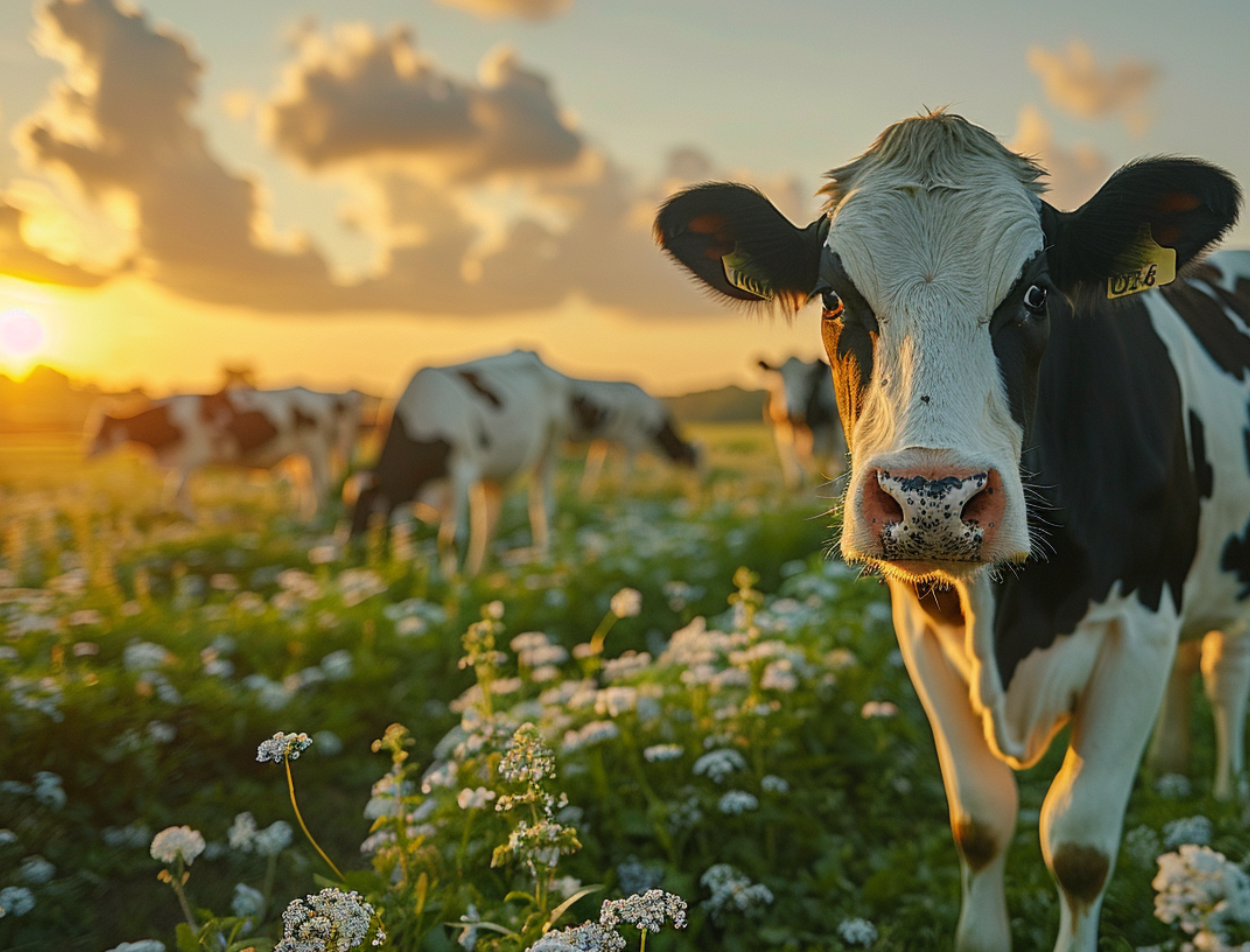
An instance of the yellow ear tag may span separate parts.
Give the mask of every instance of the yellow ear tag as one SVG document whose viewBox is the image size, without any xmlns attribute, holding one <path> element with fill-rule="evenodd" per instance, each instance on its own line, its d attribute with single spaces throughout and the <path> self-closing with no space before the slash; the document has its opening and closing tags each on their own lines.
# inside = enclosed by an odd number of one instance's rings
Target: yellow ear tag
<svg viewBox="0 0 1250 952">
<path fill-rule="evenodd" d="M 748 293 L 765 300 L 772 300 L 773 296 L 772 288 L 766 281 L 755 278 L 748 271 L 750 264 L 749 258 L 735 248 L 735 252 L 722 256 L 723 269 L 728 283 Z"/>
<path fill-rule="evenodd" d="M 1137 268 L 1114 274 L 1108 278 L 1107 299 L 1114 299 L 1142 292 L 1174 282 L 1176 275 L 1176 249 L 1162 247 L 1153 240 L 1149 225 L 1143 225 L 1135 251 L 1135 260 L 1141 263 Z"/>
</svg>

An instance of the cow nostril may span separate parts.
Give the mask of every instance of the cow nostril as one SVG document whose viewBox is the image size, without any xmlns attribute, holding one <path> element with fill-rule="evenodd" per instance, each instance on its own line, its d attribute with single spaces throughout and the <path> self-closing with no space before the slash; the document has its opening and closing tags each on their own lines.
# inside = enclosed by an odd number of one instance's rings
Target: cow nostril
<svg viewBox="0 0 1250 952">
<path fill-rule="evenodd" d="M 875 479 L 871 477 L 865 481 L 864 490 L 863 506 L 865 517 L 879 531 L 888 525 L 902 523 L 904 519 L 904 513 L 901 504 L 881 486 L 879 480 L 882 475 L 888 477 L 889 473 L 879 472 Z"/>
<path fill-rule="evenodd" d="M 975 524 L 988 528 L 995 525 L 1002 511 L 1001 481 L 996 471 L 990 471 L 983 488 L 968 499 L 964 505 L 960 514 L 961 521 L 967 524 Z"/>
</svg>

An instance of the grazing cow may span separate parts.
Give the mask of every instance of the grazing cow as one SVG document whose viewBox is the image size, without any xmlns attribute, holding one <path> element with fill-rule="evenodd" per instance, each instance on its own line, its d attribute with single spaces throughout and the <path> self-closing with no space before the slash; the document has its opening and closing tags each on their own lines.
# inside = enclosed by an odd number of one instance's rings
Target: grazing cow
<svg viewBox="0 0 1250 952">
<path fill-rule="evenodd" d="M 103 413 L 88 424 L 88 457 L 96 457 L 129 442 L 150 447 L 158 464 L 170 470 L 171 503 L 188 517 L 194 516 L 187 491 L 190 473 L 210 464 L 269 470 L 291 456 L 306 460 L 308 475 L 300 481 L 301 510 L 310 518 L 326 496 L 333 477 L 336 456 L 349 457 L 355 439 L 361 395 L 354 391 L 338 394 L 293 388 L 281 390 L 228 389 L 214 394 L 181 394 L 158 400 L 132 416 L 118 417 Z"/>
<path fill-rule="evenodd" d="M 572 416 L 569 437 L 573 442 L 590 442 L 581 487 L 582 495 L 592 494 L 609 450 L 613 444 L 624 449 L 626 477 L 632 474 L 635 456 L 640 451 L 649 450 L 678 464 L 693 467 L 698 463 L 698 451 L 694 445 L 684 440 L 677 431 L 671 414 L 663 401 L 649 394 L 636 384 L 625 381 L 586 380 L 572 378 L 570 382 L 572 397 Z"/>
<path fill-rule="evenodd" d="M 768 373 L 769 397 L 765 410 L 765 420 L 771 425 L 786 486 L 792 489 L 802 486 L 809 474 L 830 475 L 835 467 L 840 470 L 845 448 L 829 366 L 824 360 L 806 361 L 793 356 L 777 367 L 761 359 L 757 365 Z"/>
<path fill-rule="evenodd" d="M 1223 253 L 1173 279 L 1236 220 L 1241 191 L 1226 173 L 1197 159 L 1140 159 L 1120 170 L 1079 210 L 1062 213 L 1042 200 L 1041 168 L 958 116 L 937 112 L 890 126 L 862 157 L 829 173 L 826 213 L 806 228 L 795 228 L 757 191 L 725 183 L 696 187 L 672 198 L 659 215 L 656 235 L 670 254 L 726 298 L 798 307 L 815 295 L 823 300 L 822 332 L 852 457 L 840 539 L 843 556 L 886 575 L 902 655 L 933 728 L 963 874 L 957 950 L 1006 950 L 1011 945 L 1002 878 L 1019 802 L 1012 770 L 1035 764 L 1063 724 L 1072 723 L 1068 752 L 1040 812 L 1042 851 L 1061 898 L 1058 950 L 1095 950 L 1099 910 L 1118 849 L 1129 790 L 1163 698 L 1161 749 L 1171 746 L 1196 650 L 1186 647 L 1171 690 L 1166 690 L 1177 646 L 1205 637 L 1202 665 L 1217 724 L 1217 796 L 1230 797 L 1243 767 L 1243 724 L 1250 673 L 1250 474 L 1250 253 Z"/>
<path fill-rule="evenodd" d="M 418 370 L 398 400 L 376 468 L 362 482 L 353 517 L 352 534 L 362 533 L 375 513 L 389 514 L 400 504 L 423 501 L 440 510 L 439 545 L 444 571 L 452 573 L 457 565 L 456 542 L 470 530 L 465 572 L 472 576 L 482 569 L 503 486 L 521 473 L 531 473 L 529 511 L 534 544 L 540 550 L 547 548 L 551 502 L 550 473 L 552 454 L 569 429 L 569 379 L 544 364 L 535 353 L 520 350 L 445 367 L 426 367 Z"/>
</svg>

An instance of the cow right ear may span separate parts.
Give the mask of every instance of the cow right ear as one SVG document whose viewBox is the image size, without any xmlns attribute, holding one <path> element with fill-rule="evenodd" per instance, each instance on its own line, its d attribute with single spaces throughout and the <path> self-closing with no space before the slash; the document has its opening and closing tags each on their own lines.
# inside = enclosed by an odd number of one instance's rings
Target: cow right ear
<svg viewBox="0 0 1250 952">
<path fill-rule="evenodd" d="M 682 191 L 663 204 L 655 223 L 655 238 L 666 252 L 708 287 L 725 298 L 747 305 L 778 303 L 788 312 L 794 313 L 807 301 L 816 286 L 821 252 L 830 222 L 823 216 L 805 228 L 797 228 L 758 191 L 747 186 L 727 183 L 709 183 Z"/>
<path fill-rule="evenodd" d="M 758 359 L 757 364 L 759 368 L 765 371 L 770 372 L 777 370 L 777 369 L 763 359 Z"/>
</svg>

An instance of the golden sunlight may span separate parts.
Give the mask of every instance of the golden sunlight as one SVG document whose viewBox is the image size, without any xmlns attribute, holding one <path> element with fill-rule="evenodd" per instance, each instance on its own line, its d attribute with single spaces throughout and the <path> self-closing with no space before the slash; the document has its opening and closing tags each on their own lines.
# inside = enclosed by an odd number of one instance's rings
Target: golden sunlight
<svg viewBox="0 0 1250 952">
<path fill-rule="evenodd" d="M 20 372 L 27 370 L 43 352 L 47 341 L 47 335 L 43 322 L 25 308 L 10 308 L 0 312 L 0 364 L 10 370 Z"/>
</svg>

